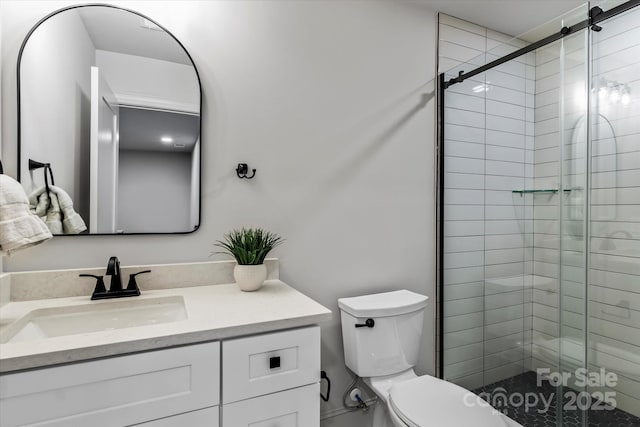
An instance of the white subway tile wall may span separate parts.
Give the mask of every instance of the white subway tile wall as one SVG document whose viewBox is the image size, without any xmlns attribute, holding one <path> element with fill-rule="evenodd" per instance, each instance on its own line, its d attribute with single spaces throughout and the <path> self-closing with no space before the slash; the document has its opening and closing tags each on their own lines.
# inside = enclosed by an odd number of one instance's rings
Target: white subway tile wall
<svg viewBox="0 0 640 427">
<path fill-rule="evenodd" d="M 533 142 L 527 143 L 527 137 L 533 137 L 534 57 L 530 56 L 505 64 L 450 88 L 446 91 L 445 128 L 445 168 L 444 285 L 444 349 L 448 351 L 444 363 L 445 378 L 469 388 L 476 388 L 525 371 L 525 360 L 530 357 L 531 323 L 531 291 L 527 277 L 532 272 L 533 210 L 531 197 L 513 194 L 511 190 L 530 186 L 533 181 Z M 458 69 L 468 70 L 521 47 L 523 43 L 514 43 L 509 36 L 440 13 L 440 71 L 457 74 Z"/>
<path fill-rule="evenodd" d="M 619 408 L 640 417 L 640 197 L 640 8 L 603 22 L 603 31 L 593 34 L 593 81 L 589 208 L 585 203 L 587 183 L 586 56 L 587 41 L 584 33 L 571 36 L 447 89 L 445 97 L 445 227 L 444 316 L 445 378 L 473 389 L 537 367 L 571 370 L 584 365 L 584 330 L 588 330 L 588 368 L 607 368 L 619 374 L 619 382 L 614 388 Z M 440 72 L 447 72 L 447 78 L 455 76 L 458 70 L 468 71 L 518 47 L 516 42 L 486 53 L 509 37 L 440 13 Z M 512 189 L 558 189 L 561 182 L 567 191 L 561 193 L 513 194 Z M 590 243 L 588 287 L 585 282 L 586 243 Z M 588 227 L 583 223 L 588 212 L 590 220 Z M 584 239 L 585 228 L 589 230 L 589 240 Z"/>
<path fill-rule="evenodd" d="M 586 246 L 583 234 L 585 211 L 584 189 L 587 185 L 584 164 L 587 131 L 586 111 L 586 33 L 582 32 L 536 50 L 536 69 L 534 127 L 534 188 L 539 189 L 560 189 L 560 182 L 566 191 L 554 193 L 539 193 L 534 196 L 534 222 L 532 325 L 533 331 L 531 369 L 544 368 L 571 371 L 584 365 L 584 331 L 586 322 L 584 316 L 584 290 L 586 286 L 584 265 Z M 562 347 L 558 344 L 560 336 L 564 339 Z M 558 353 L 562 348 L 562 359 Z"/>
</svg>

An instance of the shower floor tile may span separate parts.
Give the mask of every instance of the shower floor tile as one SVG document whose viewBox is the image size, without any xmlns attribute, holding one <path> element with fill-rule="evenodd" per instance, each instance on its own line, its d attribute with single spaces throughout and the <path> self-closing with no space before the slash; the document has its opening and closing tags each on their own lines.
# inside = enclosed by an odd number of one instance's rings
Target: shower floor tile
<svg viewBox="0 0 640 427">
<path fill-rule="evenodd" d="M 559 388 L 553 387 L 544 379 L 538 387 L 537 376 L 536 372 L 528 372 L 473 390 L 473 392 L 480 395 L 497 409 L 501 411 L 525 427 L 557 427 L 558 423 L 558 416 L 562 417 L 562 426 L 571 427 L 581 427 L 583 423 L 584 412 L 579 410 L 563 409 L 561 414 L 557 414 L 557 397 L 561 394 Z M 619 409 L 610 407 L 606 410 L 596 410 L 590 409 L 586 415 L 589 427 L 640 427 L 640 418 Z M 562 404 L 563 406 L 574 403 L 565 398 Z"/>
</svg>

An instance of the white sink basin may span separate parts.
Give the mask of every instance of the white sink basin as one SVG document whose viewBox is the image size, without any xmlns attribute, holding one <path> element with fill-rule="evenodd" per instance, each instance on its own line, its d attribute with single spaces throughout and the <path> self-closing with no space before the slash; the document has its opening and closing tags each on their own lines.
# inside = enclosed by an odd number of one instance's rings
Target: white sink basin
<svg viewBox="0 0 640 427">
<path fill-rule="evenodd" d="M 181 296 L 166 297 L 141 299 L 134 299 L 130 298 L 119 300 L 94 302 L 86 305 L 54 307 L 33 310 L 9 326 L 0 333 L 0 343 L 11 343 L 38 340 L 63 336 L 96 332 L 174 322 L 187 319 L 184 301 Z"/>
</svg>

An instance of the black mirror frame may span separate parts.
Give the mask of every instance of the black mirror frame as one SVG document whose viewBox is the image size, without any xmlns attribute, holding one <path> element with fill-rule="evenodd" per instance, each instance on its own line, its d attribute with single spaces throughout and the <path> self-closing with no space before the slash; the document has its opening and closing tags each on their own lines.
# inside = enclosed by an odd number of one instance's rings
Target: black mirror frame
<svg viewBox="0 0 640 427">
<path fill-rule="evenodd" d="M 168 30 L 154 20 L 139 12 L 126 8 L 113 5 L 97 3 L 82 4 L 74 5 L 57 10 L 47 15 L 41 19 L 29 30 L 22 43 L 18 53 L 16 73 L 17 79 L 17 181 L 20 182 L 21 172 L 21 106 L 20 71 L 23 52 L 28 41 L 35 30 L 43 23 L 52 17 L 60 13 L 70 10 L 87 7 L 105 7 L 120 10 L 134 14 L 149 21 L 167 33 L 183 50 L 189 59 L 194 69 L 199 87 L 199 107 L 200 111 L 199 122 L 200 145 L 199 168 L 199 200 L 198 223 L 193 230 L 176 232 L 128 233 L 91 233 L 67 235 L 65 234 L 56 235 L 56 237 L 68 236 L 116 236 L 147 235 L 180 235 L 193 233 L 199 229 L 202 221 L 202 121 L 202 100 L 203 96 L 200 75 L 191 55 L 180 41 Z"/>
</svg>

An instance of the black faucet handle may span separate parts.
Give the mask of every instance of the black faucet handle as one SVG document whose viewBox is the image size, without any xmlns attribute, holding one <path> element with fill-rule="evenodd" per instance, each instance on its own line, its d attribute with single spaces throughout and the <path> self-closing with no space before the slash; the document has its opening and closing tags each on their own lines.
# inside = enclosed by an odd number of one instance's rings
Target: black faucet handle
<svg viewBox="0 0 640 427">
<path fill-rule="evenodd" d="M 151 272 L 151 270 L 147 270 L 136 273 L 130 275 L 129 281 L 127 286 L 127 290 L 137 290 L 139 293 L 139 288 L 136 281 L 136 276 L 142 274 Z"/>
<path fill-rule="evenodd" d="M 88 274 L 80 274 L 79 277 L 91 277 L 97 279 L 95 288 L 93 294 L 94 295 L 98 293 L 104 293 L 107 291 L 104 283 L 103 276 Z M 93 295 L 92 298 L 93 300 Z"/>
</svg>

